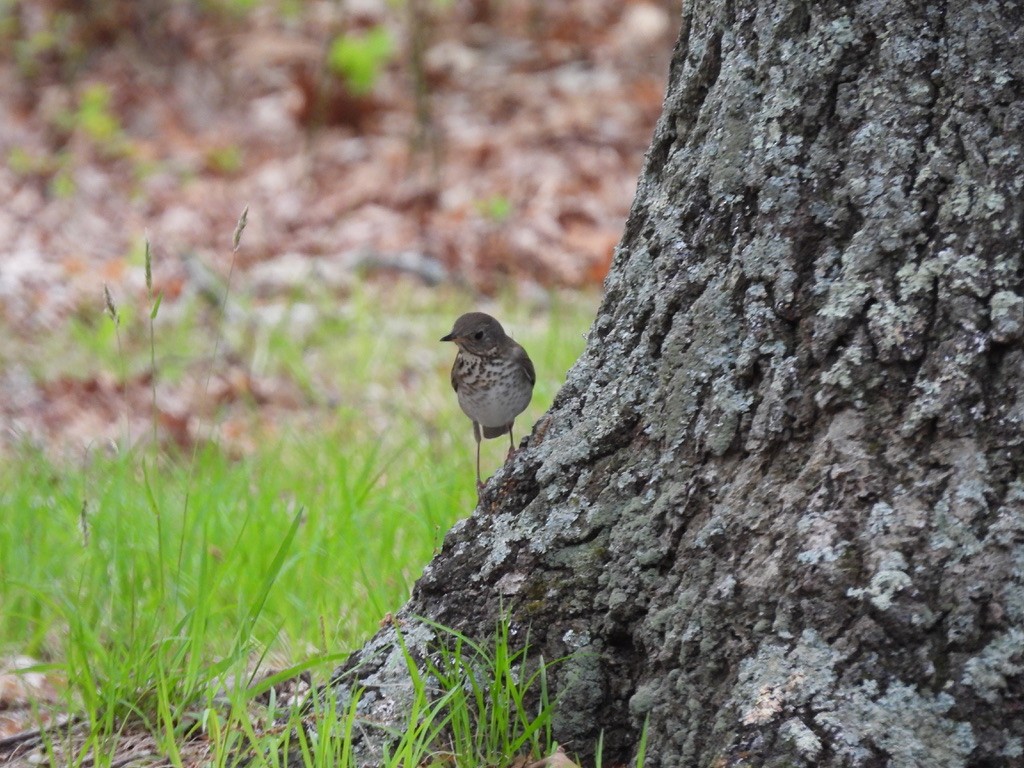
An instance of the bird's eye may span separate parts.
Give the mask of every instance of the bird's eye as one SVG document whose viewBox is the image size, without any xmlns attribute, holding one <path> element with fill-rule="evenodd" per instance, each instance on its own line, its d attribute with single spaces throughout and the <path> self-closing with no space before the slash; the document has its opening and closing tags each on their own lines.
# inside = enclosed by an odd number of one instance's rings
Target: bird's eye
<svg viewBox="0 0 1024 768">
<path fill-rule="evenodd" d="M 479 331 L 474 334 L 473 333 L 473 338 L 478 341 L 482 339 L 484 335 L 483 331 Z"/>
</svg>

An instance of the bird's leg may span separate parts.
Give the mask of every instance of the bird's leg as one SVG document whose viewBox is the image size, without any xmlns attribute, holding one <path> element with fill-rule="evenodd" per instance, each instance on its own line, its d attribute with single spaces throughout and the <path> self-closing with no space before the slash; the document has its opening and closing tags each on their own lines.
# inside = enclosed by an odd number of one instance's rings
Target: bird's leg
<svg viewBox="0 0 1024 768">
<path fill-rule="evenodd" d="M 473 420 L 474 435 L 476 443 L 476 472 L 478 493 L 482 490 L 483 484 L 481 480 L 480 466 L 481 432 L 479 423 Z"/>
<path fill-rule="evenodd" d="M 508 427 L 508 432 L 510 441 L 510 445 L 506 460 L 507 461 L 513 457 L 515 453 L 515 448 L 512 427 L 511 423 Z"/>
</svg>

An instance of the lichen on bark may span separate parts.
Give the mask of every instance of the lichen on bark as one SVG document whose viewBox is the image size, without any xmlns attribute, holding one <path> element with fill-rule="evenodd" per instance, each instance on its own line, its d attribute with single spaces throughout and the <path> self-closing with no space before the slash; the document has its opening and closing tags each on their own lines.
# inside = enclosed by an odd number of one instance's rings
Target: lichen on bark
<svg viewBox="0 0 1024 768">
<path fill-rule="evenodd" d="M 399 619 L 422 615 L 475 636 L 487 636 L 502 609 L 545 659 L 565 657 L 551 679 L 560 701 L 556 736 L 585 757 L 603 731 L 606 759 L 626 761 L 648 721 L 648 768 L 690 765 L 927 766 L 1010 765 L 1024 753 L 1024 430 L 1024 285 L 1021 244 L 1024 215 L 1024 36 L 1013 4 L 711 1 L 685 4 L 663 112 L 585 352 L 521 452 L 489 484 L 472 516 L 453 528 Z M 394 639 L 386 629 L 338 673 L 338 689 L 376 674 Z M 380 717 L 388 696 L 381 686 L 370 705 Z M 429 653 L 429 632 L 422 633 L 419 652 Z"/>
</svg>

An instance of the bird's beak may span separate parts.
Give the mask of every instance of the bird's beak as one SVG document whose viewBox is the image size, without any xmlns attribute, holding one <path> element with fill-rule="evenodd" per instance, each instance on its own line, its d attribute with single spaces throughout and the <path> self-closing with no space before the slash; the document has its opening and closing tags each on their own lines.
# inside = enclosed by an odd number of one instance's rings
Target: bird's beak
<svg viewBox="0 0 1024 768">
<path fill-rule="evenodd" d="M 454 336 L 454 332 L 452 332 L 441 338 L 440 341 L 444 342 L 455 341 L 456 337 Z"/>
</svg>

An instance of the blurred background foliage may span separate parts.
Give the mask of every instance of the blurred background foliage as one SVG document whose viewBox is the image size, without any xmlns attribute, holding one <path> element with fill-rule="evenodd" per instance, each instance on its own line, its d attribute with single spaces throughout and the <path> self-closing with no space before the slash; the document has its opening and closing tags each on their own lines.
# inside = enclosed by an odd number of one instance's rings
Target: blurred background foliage
<svg viewBox="0 0 1024 768">
<path fill-rule="evenodd" d="M 154 255 L 153 290 L 163 298 L 157 336 L 179 341 L 186 321 L 212 335 L 222 322 L 230 338 L 228 366 L 246 370 L 254 385 L 231 384 L 222 397 L 242 410 L 261 374 L 272 371 L 265 341 L 289 327 L 288 341 L 310 357 L 309 345 L 330 342 L 318 333 L 355 305 L 372 313 L 375 305 L 354 299 L 367 284 L 385 294 L 400 282 L 437 299 L 439 337 L 454 313 L 502 298 L 529 309 L 530 322 L 545 317 L 551 291 L 580 290 L 591 307 L 612 258 L 660 103 L 676 7 L 665 0 L 241 0 L 0 0 L 0 181 L 0 248 L 0 387 L 12 395 L 0 403 L 1 448 L 28 436 L 59 448 L 122 438 L 111 423 L 103 386 L 84 385 L 119 377 L 100 315 L 104 285 L 127 312 L 146 301 L 140 245 L 148 239 Z M 168 430 L 205 405 L 194 384 L 206 360 L 182 361 L 181 351 L 153 361 L 157 369 L 178 371 L 178 389 L 162 394 Z M 124 398 L 153 375 L 146 357 L 131 357 L 126 368 L 135 379 L 117 382 Z M 236 254 L 226 243 L 245 204 L 251 215 L 243 246 Z M 50 365 L 32 354 L 42 343 L 51 353 Z M 282 376 L 297 377 L 308 359 Z M 218 313 L 230 292 L 228 315 Z"/>
</svg>

